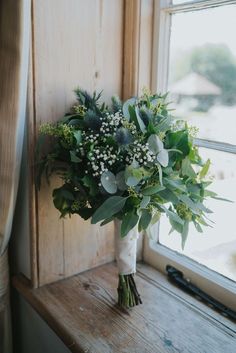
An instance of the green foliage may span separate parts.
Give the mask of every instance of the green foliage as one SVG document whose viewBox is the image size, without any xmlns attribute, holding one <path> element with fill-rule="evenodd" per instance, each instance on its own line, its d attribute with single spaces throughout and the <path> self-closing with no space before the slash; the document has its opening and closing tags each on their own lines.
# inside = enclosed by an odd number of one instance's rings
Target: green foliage
<svg viewBox="0 0 236 353">
<path fill-rule="evenodd" d="M 203 216 L 211 212 L 204 205 L 205 198 L 210 197 L 218 198 L 216 194 L 206 189 L 211 182 L 205 181 L 210 165 L 210 161 L 203 163 L 193 142 L 187 125 L 174 122 L 169 112 L 166 100 L 167 95 L 152 94 L 146 90 L 141 97 L 132 98 L 123 103 L 118 97 L 113 97 L 111 108 L 100 102 L 101 94 L 90 94 L 77 88 L 76 93 L 78 102 L 73 107 L 70 113 L 66 114 L 58 123 L 41 125 L 37 153 L 37 164 L 38 170 L 37 181 L 38 187 L 43 173 L 49 178 L 51 174 L 58 173 L 62 179 L 63 185 L 53 191 L 53 199 L 55 207 L 60 211 L 62 217 L 73 214 L 78 214 L 85 219 L 91 218 L 92 223 L 102 222 L 101 225 L 111 222 L 116 217 L 122 220 L 121 232 L 123 237 L 137 224 L 141 232 L 159 220 L 161 213 L 165 213 L 169 219 L 172 229 L 178 231 L 182 237 L 182 247 L 185 243 L 187 238 L 189 223 L 193 222 L 197 230 L 202 231 L 202 225 L 207 226 Z M 45 144 L 45 138 L 49 139 L 50 144 Z"/>
</svg>

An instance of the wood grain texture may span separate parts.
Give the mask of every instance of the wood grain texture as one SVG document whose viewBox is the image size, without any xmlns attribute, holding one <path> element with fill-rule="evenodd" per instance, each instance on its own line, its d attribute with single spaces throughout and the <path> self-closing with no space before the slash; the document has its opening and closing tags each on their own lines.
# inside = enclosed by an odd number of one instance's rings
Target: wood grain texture
<svg viewBox="0 0 236 353">
<path fill-rule="evenodd" d="M 140 27 L 139 34 L 140 32 L 139 43 L 139 56 L 138 79 L 138 85 L 137 89 L 139 95 L 144 87 L 151 88 L 151 78 L 152 74 L 151 70 L 152 64 L 152 49 L 153 39 L 154 5 L 154 0 L 141 0 L 140 17 Z"/>
<path fill-rule="evenodd" d="M 104 97 L 108 100 L 112 94 L 122 94 L 123 35 L 123 0 L 52 0 L 48 1 L 38 0 L 33 0 L 32 25 L 32 68 L 30 72 L 32 85 L 29 86 L 30 135 L 31 151 L 36 137 L 34 133 L 42 122 L 59 120 L 75 100 L 73 89 L 79 85 L 91 92 L 95 90 L 104 90 Z M 63 278 L 114 259 L 112 227 L 108 225 L 102 229 L 98 226 L 93 226 L 77 217 L 64 221 L 59 219 L 59 213 L 53 206 L 51 194 L 53 188 L 58 184 L 58 180 L 53 180 L 50 186 L 43 182 L 40 193 L 35 195 L 32 189 L 32 203 L 37 205 L 32 207 L 32 230 L 34 234 L 32 241 L 32 277 L 34 286 L 46 284 Z"/>
<path fill-rule="evenodd" d="M 141 0 L 125 0 L 124 23 L 124 47 L 123 76 L 123 99 L 127 99 L 137 94 L 138 90 L 139 66 L 139 57 L 140 23 L 140 14 Z"/>
<path fill-rule="evenodd" d="M 126 0 L 125 5 L 124 39 L 124 62 L 123 91 L 123 98 L 126 99 L 141 93 L 141 92 L 144 87 L 151 88 L 151 78 L 152 56 L 153 28 L 154 0 Z"/>
<path fill-rule="evenodd" d="M 144 304 L 129 311 L 121 311 L 116 306 L 117 268 L 111 263 L 62 281 L 33 290 L 27 285 L 22 278 L 14 278 L 14 285 L 19 291 L 58 335 L 72 352 L 109 353 L 204 353 L 235 353 L 236 331 L 235 324 L 216 313 L 214 311 L 169 283 L 164 276 L 146 265 L 139 265 L 136 281 L 142 296 Z"/>
</svg>

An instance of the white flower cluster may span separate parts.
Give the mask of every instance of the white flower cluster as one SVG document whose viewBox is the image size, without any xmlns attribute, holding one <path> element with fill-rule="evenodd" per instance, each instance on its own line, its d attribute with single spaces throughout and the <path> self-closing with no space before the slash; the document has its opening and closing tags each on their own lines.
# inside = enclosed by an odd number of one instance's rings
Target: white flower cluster
<svg viewBox="0 0 236 353">
<path fill-rule="evenodd" d="M 131 152 L 130 150 L 126 158 L 126 162 L 129 164 L 132 164 L 133 160 L 136 160 L 139 164 L 140 165 L 146 166 L 149 164 L 147 163 L 152 163 L 154 162 L 156 158 L 152 151 L 149 148 L 148 143 L 144 144 L 138 141 L 134 141 L 132 148 Z"/>
<path fill-rule="evenodd" d="M 92 175 L 95 177 L 102 175 L 102 173 L 108 171 L 109 169 L 117 160 L 119 158 L 115 152 L 113 147 L 108 145 L 105 147 L 98 147 L 93 150 L 89 155 L 91 162 L 90 162 L 93 173 Z"/>
<path fill-rule="evenodd" d="M 83 141 L 86 142 L 84 143 L 89 142 L 95 144 L 95 145 L 98 144 L 98 140 L 100 135 L 98 134 L 100 133 L 96 133 L 92 132 L 92 129 L 90 134 L 86 134 L 84 131 L 82 134 Z M 82 145 L 81 143 L 80 145 Z"/>
<path fill-rule="evenodd" d="M 104 134 L 104 137 L 108 137 L 114 134 L 114 133 L 120 125 L 121 126 L 124 119 L 121 113 L 122 112 L 116 112 L 115 114 L 111 114 L 107 113 L 106 117 L 102 118 L 101 117 L 102 122 L 101 129 L 100 127 L 100 132 Z"/>
</svg>

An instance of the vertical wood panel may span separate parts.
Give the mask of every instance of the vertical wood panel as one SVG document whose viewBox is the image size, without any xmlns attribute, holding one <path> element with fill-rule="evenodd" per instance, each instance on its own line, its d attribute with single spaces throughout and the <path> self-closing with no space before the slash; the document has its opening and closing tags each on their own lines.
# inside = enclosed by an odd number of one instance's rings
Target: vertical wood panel
<svg viewBox="0 0 236 353">
<path fill-rule="evenodd" d="M 73 89 L 78 85 L 90 91 L 104 89 L 104 95 L 108 98 L 114 93 L 121 94 L 122 86 L 123 25 L 123 0 L 49 0 L 34 0 L 33 20 L 34 26 L 34 77 L 36 129 L 42 122 L 58 120 L 74 101 Z M 57 280 L 113 259 L 114 254 L 112 236 L 112 226 L 101 228 L 93 226 L 77 217 L 65 221 L 59 220 L 59 214 L 52 204 L 51 189 L 57 185 L 53 183 L 50 188 L 45 182 L 38 196 L 38 253 L 39 281 L 40 285 Z"/>
<path fill-rule="evenodd" d="M 142 0 L 141 2 L 140 28 L 139 51 L 139 70 L 138 89 L 138 93 L 141 93 L 143 87 L 151 88 L 151 81 L 152 53 L 153 34 L 154 8 L 154 0 Z"/>
</svg>

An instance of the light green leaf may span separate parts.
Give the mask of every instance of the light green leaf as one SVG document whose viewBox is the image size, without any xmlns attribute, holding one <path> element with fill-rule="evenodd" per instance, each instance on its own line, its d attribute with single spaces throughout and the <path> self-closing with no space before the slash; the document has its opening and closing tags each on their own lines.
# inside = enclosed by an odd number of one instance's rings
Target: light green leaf
<svg viewBox="0 0 236 353">
<path fill-rule="evenodd" d="M 201 180 L 202 179 L 207 175 L 207 174 L 210 167 L 211 162 L 209 158 L 202 168 L 199 174 Z"/>
<path fill-rule="evenodd" d="M 163 175 L 161 166 L 158 162 L 157 165 L 157 166 L 159 174 L 159 181 L 162 186 L 163 184 L 162 179 Z"/>
<path fill-rule="evenodd" d="M 189 207 L 193 212 L 194 213 L 198 215 L 199 215 L 199 207 L 197 203 L 196 203 L 186 195 L 179 195 L 179 199 Z"/>
<path fill-rule="evenodd" d="M 135 104 L 136 100 L 136 98 L 132 98 L 128 99 L 128 100 L 124 102 L 123 107 L 123 114 L 125 118 L 129 121 L 130 119 L 129 106 L 133 106 Z"/>
<path fill-rule="evenodd" d="M 182 174 L 190 177 L 191 178 L 195 178 L 196 176 L 196 174 L 194 170 L 188 157 L 185 157 L 182 162 Z"/>
<path fill-rule="evenodd" d="M 175 230 L 176 231 L 181 234 L 182 234 L 183 230 L 183 225 L 175 221 L 171 218 L 169 218 L 170 223 L 172 227 L 172 229 L 170 233 L 169 234 L 173 231 Z"/>
<path fill-rule="evenodd" d="M 126 184 L 129 186 L 134 186 L 138 185 L 138 184 L 140 180 L 139 180 L 136 178 L 132 176 L 129 176 L 126 180 Z"/>
<path fill-rule="evenodd" d="M 95 212 L 92 217 L 91 223 L 94 224 L 98 222 L 111 217 L 120 211 L 124 206 L 126 202 L 127 198 L 128 197 L 115 196 L 111 196 L 113 197 L 108 198 Z"/>
<path fill-rule="evenodd" d="M 140 208 L 146 208 L 149 203 L 151 199 L 150 196 L 143 196 L 142 200 L 140 204 Z"/>
<path fill-rule="evenodd" d="M 131 212 L 126 213 L 124 217 L 123 218 L 121 226 L 121 237 L 123 237 L 127 235 L 129 231 L 133 229 L 136 225 L 139 219 L 139 216 L 133 211 Z"/>
<path fill-rule="evenodd" d="M 169 158 L 168 151 L 164 149 L 162 150 L 158 153 L 156 158 L 159 163 L 164 167 L 167 167 L 169 162 Z"/>
<path fill-rule="evenodd" d="M 117 192 L 117 188 L 116 179 L 115 175 L 112 172 L 108 171 L 106 172 L 104 172 L 101 176 L 101 183 L 104 188 L 108 193 L 113 194 Z"/>
<path fill-rule="evenodd" d="M 199 223 L 195 221 L 193 221 L 194 225 L 196 229 L 199 233 L 203 233 L 203 230 Z"/>
<path fill-rule="evenodd" d="M 166 183 L 173 188 L 181 191 L 186 192 L 186 187 L 184 183 L 183 184 L 182 180 L 177 179 L 177 180 L 172 179 L 164 178 L 164 183 Z"/>
<path fill-rule="evenodd" d="M 161 214 L 161 212 L 157 211 L 152 218 L 151 224 L 153 225 L 160 220 Z"/>
<path fill-rule="evenodd" d="M 183 251 L 184 249 L 187 238 L 189 229 L 189 221 L 185 221 L 183 226 L 183 230 L 181 234 L 182 240 L 181 244 L 182 248 Z"/>
<path fill-rule="evenodd" d="M 152 134 L 151 136 L 150 134 L 150 138 L 149 136 L 147 143 L 148 141 L 149 149 L 155 154 L 157 154 L 164 149 L 163 143 L 160 139 L 156 134 Z"/>
</svg>

